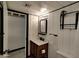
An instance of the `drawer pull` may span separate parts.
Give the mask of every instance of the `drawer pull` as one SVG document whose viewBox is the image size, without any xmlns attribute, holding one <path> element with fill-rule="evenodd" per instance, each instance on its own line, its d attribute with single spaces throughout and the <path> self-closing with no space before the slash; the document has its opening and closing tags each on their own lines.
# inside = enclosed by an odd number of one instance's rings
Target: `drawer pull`
<svg viewBox="0 0 79 59">
<path fill-rule="evenodd" d="M 43 55 L 45 52 L 46 52 L 44 48 L 41 52 L 42 52 Z"/>
</svg>

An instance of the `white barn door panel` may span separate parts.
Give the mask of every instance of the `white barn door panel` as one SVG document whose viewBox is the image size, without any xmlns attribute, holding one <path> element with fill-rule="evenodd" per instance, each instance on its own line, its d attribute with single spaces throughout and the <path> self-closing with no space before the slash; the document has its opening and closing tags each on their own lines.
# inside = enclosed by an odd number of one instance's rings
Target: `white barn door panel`
<svg viewBox="0 0 79 59">
<path fill-rule="evenodd" d="M 8 49 L 12 50 L 15 49 L 23 47 L 25 47 L 25 38 L 26 40 L 25 33 L 26 33 L 25 30 L 25 18 L 24 17 L 14 16 L 8 16 Z"/>
</svg>

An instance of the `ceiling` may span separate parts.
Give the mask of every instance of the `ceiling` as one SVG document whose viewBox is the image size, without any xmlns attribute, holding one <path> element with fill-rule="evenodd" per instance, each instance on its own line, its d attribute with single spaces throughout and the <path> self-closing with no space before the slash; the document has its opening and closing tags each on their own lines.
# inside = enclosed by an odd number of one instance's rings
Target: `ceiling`
<svg viewBox="0 0 79 59">
<path fill-rule="evenodd" d="M 7 4 L 9 9 L 18 10 L 16 11 L 26 12 L 26 14 L 29 10 L 29 13 L 39 15 L 40 9 L 43 8 L 47 8 L 47 12 L 54 10 L 67 5 L 72 3 L 76 1 L 8 1 Z M 25 6 L 25 4 L 29 4 L 31 6 L 29 7 Z"/>
</svg>

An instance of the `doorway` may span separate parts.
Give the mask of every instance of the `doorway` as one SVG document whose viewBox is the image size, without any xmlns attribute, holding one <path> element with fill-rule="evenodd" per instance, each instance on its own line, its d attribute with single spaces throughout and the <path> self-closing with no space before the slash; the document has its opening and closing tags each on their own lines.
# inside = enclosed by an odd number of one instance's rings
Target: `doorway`
<svg viewBox="0 0 79 59">
<path fill-rule="evenodd" d="M 28 52 L 27 49 L 28 49 L 28 14 L 25 13 L 22 13 L 22 12 L 18 12 L 19 11 L 11 10 L 11 9 L 8 9 L 8 50 L 9 50 L 9 53 L 11 58 L 12 57 L 13 58 L 14 57 L 15 58 L 15 57 L 18 57 L 19 58 L 20 57 L 21 58 L 21 57 L 24 58 L 27 57 L 27 54 Z M 22 53 L 22 55 L 20 53 Z M 13 56 L 15 54 L 15 56 Z M 19 53 L 19 52 L 21 52 Z M 12 55 L 12 56 L 11 56 Z M 17 56 L 16 56 L 17 55 Z"/>
</svg>

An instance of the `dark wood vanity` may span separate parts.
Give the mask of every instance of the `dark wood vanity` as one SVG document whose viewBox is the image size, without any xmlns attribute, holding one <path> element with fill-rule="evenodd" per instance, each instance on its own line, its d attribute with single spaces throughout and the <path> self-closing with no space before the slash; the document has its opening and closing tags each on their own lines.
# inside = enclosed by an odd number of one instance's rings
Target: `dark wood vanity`
<svg viewBox="0 0 79 59">
<path fill-rule="evenodd" d="M 48 43 L 46 43 L 39 45 L 35 43 L 32 41 L 30 41 L 30 55 L 36 58 L 47 58 L 48 56 Z"/>
</svg>

